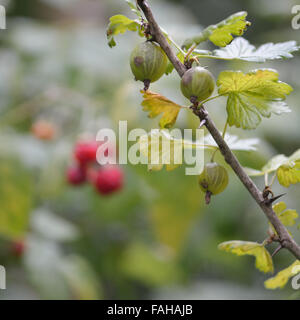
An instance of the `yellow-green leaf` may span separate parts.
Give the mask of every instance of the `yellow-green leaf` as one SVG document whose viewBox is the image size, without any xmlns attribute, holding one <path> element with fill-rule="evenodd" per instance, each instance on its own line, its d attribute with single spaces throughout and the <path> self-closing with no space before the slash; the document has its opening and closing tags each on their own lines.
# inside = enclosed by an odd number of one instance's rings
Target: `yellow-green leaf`
<svg viewBox="0 0 300 320">
<path fill-rule="evenodd" d="M 169 60 L 168 63 L 165 73 L 167 75 L 171 74 L 174 69 L 174 66 L 173 65 Z M 183 63 L 184 63 L 184 55 L 181 51 L 177 53 L 177 56 L 179 60 Z"/>
<path fill-rule="evenodd" d="M 288 163 L 284 164 L 277 169 L 277 178 L 280 184 L 284 186 L 284 187 L 288 187 L 292 184 L 295 184 L 300 182 L 300 160 L 296 161 L 289 161 Z"/>
<path fill-rule="evenodd" d="M 27 231 L 29 220 L 29 215 L 32 208 L 32 203 L 33 197 L 31 181 L 30 177 L 26 171 L 19 162 L 12 159 L 4 159 L 2 158 L 0 162 L 0 234 L 5 237 L 12 239 L 23 237 Z"/>
<path fill-rule="evenodd" d="M 129 6 L 132 12 L 135 13 L 140 19 L 142 16 L 141 11 L 139 10 L 137 6 L 137 2 L 133 0 L 125 0 L 126 2 Z"/>
<path fill-rule="evenodd" d="M 217 46 L 223 47 L 230 43 L 233 39 L 233 35 L 237 36 L 241 36 L 245 31 L 247 26 L 252 24 L 246 20 L 247 12 L 244 11 L 233 14 L 227 18 L 215 25 L 211 25 L 206 28 L 199 34 L 191 38 L 185 40 L 183 46 L 185 49 L 189 49 L 193 44 L 198 45 L 202 42 L 208 40 L 212 41 Z"/>
<path fill-rule="evenodd" d="M 274 172 L 276 170 L 284 163 L 289 159 L 284 155 L 280 154 L 281 155 L 277 155 L 271 158 L 265 166 L 263 166 L 262 171 L 263 174 L 268 173 Z"/>
<path fill-rule="evenodd" d="M 251 24 L 246 20 L 247 12 L 238 12 L 240 13 L 233 14 L 222 23 L 218 24 L 209 37 L 209 40 L 213 42 L 216 46 L 223 47 L 224 47 L 228 44 L 233 40 L 233 35 L 237 36 L 241 36 L 246 28 L 246 27 Z"/>
<path fill-rule="evenodd" d="M 286 205 L 284 202 L 280 202 L 273 205 L 273 209 L 274 211 L 277 215 L 282 223 L 286 226 L 292 226 L 297 222 L 295 221 L 298 217 L 298 214 L 296 210 L 288 209 L 288 211 Z"/>
<path fill-rule="evenodd" d="M 263 245 L 255 242 L 251 242 L 241 241 L 235 240 L 237 241 L 230 241 L 219 244 L 218 248 L 224 251 L 233 253 L 239 256 L 246 255 L 251 255 L 255 256 L 256 260 L 256 268 L 263 272 L 273 272 L 274 269 L 273 264 L 272 257 Z"/>
<path fill-rule="evenodd" d="M 230 126 L 242 127 L 244 129 L 254 129 L 261 121 L 261 117 L 270 117 L 272 113 L 279 114 L 289 110 L 282 101 L 292 90 L 291 86 L 278 80 L 278 74 L 275 70 L 267 69 L 258 69 L 245 74 L 240 71 L 224 71 L 220 73 L 217 83 L 219 87 L 219 94 L 228 96 L 227 105 L 228 122 Z"/>
<path fill-rule="evenodd" d="M 283 288 L 287 283 L 290 278 L 300 273 L 300 260 L 296 260 L 293 264 L 279 272 L 273 277 L 265 281 L 264 284 L 267 289 L 272 289 Z"/>
<path fill-rule="evenodd" d="M 260 171 L 249 168 L 245 168 L 247 172 L 250 176 L 257 176 L 267 174 L 276 171 L 278 182 L 285 187 L 289 187 L 291 183 L 292 184 L 300 183 L 300 149 L 295 152 L 289 157 L 287 157 L 283 154 L 277 155 L 270 159 L 268 162 Z"/>
<path fill-rule="evenodd" d="M 102 298 L 100 283 L 96 273 L 94 271 L 88 261 L 83 258 L 82 256 L 72 255 L 62 258 L 58 267 L 58 268 L 64 281 L 65 280 L 69 287 L 73 298 L 79 300 L 98 300 Z"/>
<path fill-rule="evenodd" d="M 178 266 L 172 258 L 172 255 L 168 255 L 165 251 L 162 256 L 159 251 L 152 248 L 142 243 L 134 243 L 127 248 L 120 260 L 120 268 L 122 272 L 132 279 L 133 279 L 148 286 L 159 286 L 171 284 L 182 277 L 181 271 Z"/>
<path fill-rule="evenodd" d="M 140 27 L 139 23 L 137 21 L 133 20 L 130 19 L 123 15 L 115 15 L 110 18 L 110 22 L 108 26 L 106 34 L 107 34 L 108 44 L 111 48 L 117 45 L 114 39 L 114 36 L 125 33 L 127 31 L 138 31 Z"/>
<path fill-rule="evenodd" d="M 182 151 L 185 149 L 200 149 L 211 148 L 213 151 L 216 147 L 204 145 L 204 137 L 198 137 L 197 142 L 186 140 L 172 136 L 168 130 L 164 129 L 165 130 L 153 129 L 149 134 L 141 136 L 138 142 L 140 147 L 140 152 L 147 160 L 148 165 L 148 169 L 152 171 L 160 171 L 166 164 L 166 170 L 169 171 L 173 170 L 183 164 L 183 160 Z M 180 130 L 178 129 L 173 129 L 171 132 L 174 130 Z M 169 148 L 165 146 L 170 146 Z"/>
<path fill-rule="evenodd" d="M 149 118 L 154 118 L 161 114 L 162 114 L 159 124 L 161 128 L 169 128 L 173 126 L 176 121 L 179 111 L 183 107 L 171 101 L 165 97 L 159 94 L 153 92 L 147 91 L 141 91 L 144 99 L 142 103 L 143 109 L 144 111 L 149 112 Z"/>
</svg>

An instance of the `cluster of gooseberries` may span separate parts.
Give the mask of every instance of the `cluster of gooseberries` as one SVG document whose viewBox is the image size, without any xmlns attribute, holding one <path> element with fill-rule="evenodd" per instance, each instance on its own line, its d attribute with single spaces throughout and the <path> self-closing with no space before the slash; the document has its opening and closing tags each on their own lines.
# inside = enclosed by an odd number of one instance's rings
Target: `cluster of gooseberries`
<svg viewBox="0 0 300 320">
<path fill-rule="evenodd" d="M 150 83 L 154 82 L 160 79 L 165 72 L 168 65 L 168 59 L 165 53 L 157 43 L 148 39 L 147 41 L 137 45 L 130 55 L 130 64 L 132 72 L 136 80 L 142 81 L 144 84 L 145 90 L 148 90 Z M 215 86 L 215 82 L 212 74 L 207 69 L 197 65 L 196 67 L 192 66 L 183 75 L 180 86 L 182 94 L 194 104 L 201 105 L 201 102 L 210 97 L 214 90 Z M 228 173 L 224 167 L 214 162 L 211 162 L 206 164 L 203 171 L 199 177 L 199 184 L 200 188 L 205 194 L 205 198 L 207 205 L 210 201 L 211 196 L 221 193 L 226 187 L 228 183 Z"/>
<path fill-rule="evenodd" d="M 97 192 L 103 195 L 108 195 L 120 190 L 123 186 L 123 182 L 124 178 L 122 169 L 116 165 L 110 165 L 100 166 L 97 162 L 97 151 L 100 145 L 100 144 L 94 141 L 78 141 L 75 146 L 73 152 L 75 163 L 67 169 L 66 175 L 68 183 L 74 186 L 79 186 L 88 183 L 92 184 Z M 105 154 L 107 155 L 108 150 L 105 150 Z"/>
</svg>

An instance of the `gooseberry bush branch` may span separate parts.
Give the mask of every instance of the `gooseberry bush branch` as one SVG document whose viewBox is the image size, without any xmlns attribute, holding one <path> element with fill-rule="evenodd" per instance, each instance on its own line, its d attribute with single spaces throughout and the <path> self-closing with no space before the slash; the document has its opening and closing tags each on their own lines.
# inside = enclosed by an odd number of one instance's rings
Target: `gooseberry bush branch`
<svg viewBox="0 0 300 320">
<path fill-rule="evenodd" d="M 219 245 L 219 249 L 242 255 L 254 255 L 256 259 L 256 267 L 264 272 L 273 272 L 273 266 L 272 257 L 264 246 L 273 242 L 278 242 L 280 249 L 276 249 L 274 254 L 284 247 L 297 259 L 295 264 L 300 264 L 300 247 L 295 241 L 286 227 L 294 224 L 298 215 L 295 210 L 286 209 L 285 202 L 273 203 L 283 195 L 274 196 L 270 186 L 266 185 L 261 192 L 249 176 L 266 176 L 266 181 L 269 173 L 274 172 L 280 184 L 285 187 L 300 182 L 300 149 L 291 156 L 279 155 L 273 158 L 263 167 L 261 171 L 248 168 L 243 168 L 234 154 L 225 134 L 227 128 L 234 125 L 239 128 L 246 129 L 255 129 L 261 120 L 261 116 L 270 117 L 272 113 L 278 115 L 291 111 L 282 100 L 293 90 L 288 84 L 278 81 L 278 75 L 276 71 L 271 69 L 258 69 L 245 74 L 239 71 L 222 71 L 217 82 L 219 88 L 217 96 L 209 98 L 213 90 L 212 79 L 209 71 L 201 67 L 192 68 L 193 62 L 199 63 L 198 58 L 212 58 L 230 60 L 234 59 L 257 62 L 292 57 L 292 53 L 300 48 L 292 41 L 276 44 L 271 43 L 262 46 L 257 49 L 246 40 L 240 37 L 233 39 L 233 35 L 241 36 L 250 23 L 245 20 L 247 13 L 243 12 L 232 15 L 218 24 L 207 27 L 200 35 L 186 40 L 180 50 L 157 23 L 147 0 L 137 0 L 138 10 L 144 14 L 143 22 L 146 30 L 145 35 L 148 40 L 157 43 L 160 49 L 150 47 L 155 57 L 163 51 L 174 68 L 182 79 L 180 83 L 186 85 L 185 79 L 190 78 L 190 74 L 200 77 L 206 81 L 208 93 L 204 93 L 200 98 L 192 94 L 188 97 L 186 88 L 181 87 L 182 92 L 192 102 L 191 111 L 200 119 L 200 126 L 205 126 L 213 139 L 224 158 L 264 213 L 271 225 L 268 231 L 269 237 L 261 244 L 256 242 L 234 241 L 225 242 Z M 161 113 L 163 114 L 160 124 L 161 129 L 171 127 L 175 122 L 179 111 L 182 107 L 162 96 L 145 90 L 143 103 L 144 111 L 150 111 L 149 117 L 154 117 Z M 227 96 L 227 112 L 228 116 L 223 134 L 218 129 L 204 106 L 205 103 L 221 96 Z M 107 35 L 122 33 L 128 30 L 134 31 L 135 26 L 128 22 L 118 25 L 111 20 Z M 155 82 L 141 76 L 141 56 L 133 55 L 131 63 L 132 70 L 137 80 Z M 208 39 L 216 45 L 223 48 L 211 52 L 196 49 L 199 44 Z M 222 190 L 226 187 L 228 178 L 222 167 L 212 163 L 209 170 L 213 170 L 213 175 L 222 175 L 226 183 L 222 186 L 216 186 Z M 265 283 L 267 288 L 275 288 L 280 286 L 271 278 Z M 212 192 L 207 188 L 206 183 L 199 186 L 207 190 L 205 201 L 209 203 Z M 156 65 L 152 66 L 152 70 L 158 69 L 161 74 L 162 62 L 154 61 Z M 281 272 L 286 274 L 287 279 L 292 275 L 291 266 Z M 178 52 L 174 52 L 172 45 L 176 48 Z M 131 8 L 135 5 L 129 1 Z M 207 174 L 203 172 L 200 177 Z"/>
<path fill-rule="evenodd" d="M 282 246 L 287 249 L 298 259 L 300 259 L 300 247 L 293 239 L 285 227 L 272 209 L 272 202 L 264 199 L 262 193 L 247 174 L 223 138 L 213 121 L 206 110 L 203 105 L 201 108 L 193 110 L 200 120 L 200 121 L 205 120 L 205 126 L 213 137 L 226 161 L 228 163 L 249 192 L 260 207 L 270 222 L 274 227 L 279 237 L 278 240 Z M 181 78 L 187 70 L 183 63 L 179 60 L 166 39 L 163 34 L 153 15 L 152 11 L 147 1 L 143 0 L 138 0 L 138 5 L 142 10 L 149 24 L 151 34 L 164 51 Z"/>
</svg>

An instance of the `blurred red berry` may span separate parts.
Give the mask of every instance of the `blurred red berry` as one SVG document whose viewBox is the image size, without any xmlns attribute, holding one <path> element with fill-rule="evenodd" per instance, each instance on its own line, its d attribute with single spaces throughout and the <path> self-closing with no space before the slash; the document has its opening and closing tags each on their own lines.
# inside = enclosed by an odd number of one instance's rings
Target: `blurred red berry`
<svg viewBox="0 0 300 320">
<path fill-rule="evenodd" d="M 95 162 L 96 161 L 96 157 L 97 151 L 99 145 L 97 142 L 91 141 L 93 142 L 79 142 L 75 147 L 74 152 L 74 156 L 77 161 L 81 164 L 83 165 L 91 162 Z"/>
<path fill-rule="evenodd" d="M 95 186 L 99 192 L 99 193 L 104 194 L 110 194 L 117 191 L 121 189 L 123 185 L 123 172 L 119 167 L 115 166 L 109 166 L 100 169 L 97 174 L 97 176 L 95 180 Z"/>
<path fill-rule="evenodd" d="M 85 182 L 86 180 L 86 171 L 84 167 L 71 167 L 67 169 L 67 179 L 70 184 L 75 185 L 79 185 Z"/>
<path fill-rule="evenodd" d="M 12 252 L 15 256 L 20 257 L 22 256 L 24 252 L 26 247 L 25 242 L 24 240 L 17 240 L 12 243 Z"/>
<path fill-rule="evenodd" d="M 57 133 L 57 128 L 52 122 L 45 120 L 38 120 L 32 125 L 31 130 L 32 134 L 37 138 L 41 140 L 44 140 L 48 141 L 52 140 L 56 137 Z"/>
</svg>

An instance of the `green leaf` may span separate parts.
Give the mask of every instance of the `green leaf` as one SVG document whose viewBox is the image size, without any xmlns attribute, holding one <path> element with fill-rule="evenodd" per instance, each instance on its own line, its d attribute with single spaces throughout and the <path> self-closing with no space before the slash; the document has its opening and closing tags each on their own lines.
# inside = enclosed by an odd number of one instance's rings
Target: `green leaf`
<svg viewBox="0 0 300 320">
<path fill-rule="evenodd" d="M 280 202 L 273 205 L 273 209 L 276 214 L 279 218 L 283 225 L 288 226 L 292 226 L 297 222 L 295 221 L 298 217 L 298 214 L 296 210 L 287 209 L 286 205 L 284 202 Z"/>
<path fill-rule="evenodd" d="M 268 163 L 264 166 L 263 165 L 262 172 L 263 174 L 268 173 L 270 173 L 276 171 L 281 165 L 287 161 L 287 157 L 285 155 L 279 154 L 281 155 L 277 155 L 270 159 Z"/>
<path fill-rule="evenodd" d="M 171 74 L 174 69 L 174 66 L 173 65 L 169 60 L 168 63 L 165 73 L 167 75 Z M 182 52 L 178 52 L 177 56 L 179 60 L 183 63 L 184 61 L 184 54 Z"/>
<path fill-rule="evenodd" d="M 98 277 L 88 262 L 88 261 L 81 257 L 76 255 L 69 255 L 71 256 L 64 257 L 59 264 L 58 268 L 63 278 L 66 282 L 69 288 L 72 298 L 78 300 L 97 300 L 101 298 L 99 294 L 100 290 Z"/>
<path fill-rule="evenodd" d="M 300 182 L 300 160 L 296 161 L 293 161 L 289 160 L 278 168 L 276 173 L 278 181 L 281 185 L 285 187 L 289 187 L 291 184 L 295 184 Z"/>
<path fill-rule="evenodd" d="M 289 187 L 291 184 L 295 184 L 300 182 L 300 149 L 295 152 L 289 157 L 281 154 L 273 157 L 269 161 L 260 171 L 248 168 L 246 168 L 247 172 L 250 176 L 257 176 L 267 174 L 276 171 L 278 182 L 285 187 Z"/>
<path fill-rule="evenodd" d="M 142 283 L 148 286 L 152 286 L 159 287 L 163 285 L 172 284 L 181 278 L 181 273 L 176 264 L 172 259 L 172 256 L 168 257 L 168 251 L 163 252 L 163 255 L 157 250 L 147 247 L 145 244 L 139 243 L 131 244 L 120 259 L 120 266 L 122 271 L 125 275 Z"/>
<path fill-rule="evenodd" d="M 107 34 L 108 44 L 111 48 L 117 45 L 114 39 L 114 36 L 125 33 L 127 31 L 138 31 L 140 27 L 139 23 L 136 21 L 130 19 L 123 15 L 115 15 L 110 18 L 110 22 L 108 26 L 106 34 Z"/>
<path fill-rule="evenodd" d="M 230 126 L 242 127 L 244 129 L 255 129 L 261 121 L 261 117 L 270 117 L 272 113 L 278 113 L 278 106 L 275 106 L 279 103 L 279 109 L 282 110 L 282 100 L 292 91 L 292 87 L 285 83 L 279 81 L 277 72 L 270 69 L 258 69 L 245 74 L 240 71 L 224 71 L 220 73 L 217 83 L 219 87 L 219 94 L 228 96 L 227 105 L 228 122 Z M 288 112 L 289 108 L 286 108 L 286 112 Z"/>
<path fill-rule="evenodd" d="M 0 233 L 1 235 L 10 239 L 15 239 L 24 237 L 28 229 L 29 219 L 30 212 L 32 208 L 33 198 L 33 191 L 31 179 L 28 173 L 19 162 L 12 159 L 4 159 L 2 158 L 0 162 Z"/>
<path fill-rule="evenodd" d="M 149 112 L 149 118 L 153 118 L 158 116 L 158 115 L 162 114 L 162 117 L 159 122 L 160 128 L 169 128 L 173 126 L 176 121 L 179 111 L 183 107 L 171 101 L 165 97 L 159 94 L 149 91 L 141 91 L 144 99 L 142 103 L 143 109 L 144 111 Z"/>
<path fill-rule="evenodd" d="M 138 142 L 140 146 L 140 151 L 143 156 L 147 158 L 148 170 L 153 171 L 159 171 L 163 169 L 164 165 L 166 165 L 166 170 L 171 171 L 182 165 L 182 153 L 183 149 L 187 148 L 192 149 L 198 148 L 203 149 L 207 148 L 216 149 L 212 146 L 207 146 L 199 141 L 195 142 L 176 138 L 173 136 L 166 130 L 153 129 L 149 134 L 140 137 Z M 155 158 L 158 164 L 151 164 L 151 158 Z M 170 145 L 170 153 L 168 148 L 163 148 L 163 144 Z"/>
<path fill-rule="evenodd" d="M 72 241 L 78 238 L 79 234 L 79 230 L 70 222 L 55 214 L 48 210 L 43 208 L 40 208 L 35 210 L 32 214 L 31 221 L 31 228 L 38 234 L 42 235 L 43 237 L 57 241 Z"/>
<path fill-rule="evenodd" d="M 60 299 L 64 300 L 75 299 L 101 299 L 101 286 L 99 278 L 94 272 L 88 262 L 82 257 L 76 255 L 65 256 L 61 246 L 55 241 L 31 233 L 27 238 L 27 248 L 24 257 L 24 262 L 29 277 L 31 281 L 37 288 L 42 297 L 46 299 Z"/>
<path fill-rule="evenodd" d="M 267 289 L 272 289 L 283 288 L 287 283 L 290 278 L 300 273 L 300 260 L 296 260 L 293 264 L 279 272 L 273 277 L 265 281 L 264 284 Z"/>
<path fill-rule="evenodd" d="M 256 260 L 256 268 L 265 273 L 269 272 L 273 272 L 274 269 L 273 264 L 272 257 L 263 245 L 255 242 L 251 242 L 241 241 L 235 240 L 237 241 L 230 241 L 219 244 L 218 248 L 224 251 L 233 253 L 239 256 L 246 255 L 251 255 L 255 256 Z"/>
<path fill-rule="evenodd" d="M 262 171 L 247 167 L 242 168 L 244 169 L 244 171 L 248 174 L 246 175 L 253 176 L 261 176 L 265 174 Z"/>
<path fill-rule="evenodd" d="M 128 5 L 133 13 L 135 13 L 140 19 L 142 16 L 142 15 L 140 11 L 137 7 L 136 5 L 136 1 L 132 0 L 125 0 Z"/>
<path fill-rule="evenodd" d="M 193 44 L 198 45 L 202 42 L 208 40 L 212 41 L 216 46 L 223 47 L 225 46 L 233 40 L 233 35 L 238 36 L 242 35 L 246 29 L 246 27 L 250 25 L 250 22 L 246 21 L 247 12 L 244 11 L 233 14 L 226 19 L 215 25 L 212 25 L 203 30 L 200 34 L 192 38 L 187 39 L 182 46 L 186 49 L 190 48 Z"/>
<path fill-rule="evenodd" d="M 232 135 L 228 133 L 226 133 L 224 139 L 227 144 L 231 150 L 242 151 L 254 151 L 257 149 L 256 146 L 259 142 L 259 139 L 255 138 L 243 139 L 239 139 L 239 137 L 235 135 Z M 206 145 L 216 146 L 217 147 L 216 143 L 210 134 L 204 137 L 204 141 Z"/>
<path fill-rule="evenodd" d="M 209 40 L 213 42 L 216 46 L 223 47 L 225 46 L 233 40 L 233 35 L 239 36 L 243 34 L 246 27 L 251 24 L 250 23 L 246 21 L 247 12 L 238 12 L 240 13 L 233 14 L 222 23 L 219 23 L 216 27 L 212 32 L 213 33 L 209 36 Z"/>
<path fill-rule="evenodd" d="M 248 40 L 241 37 L 237 37 L 227 46 L 225 48 L 214 50 L 213 55 L 226 60 L 230 60 L 235 59 L 253 62 L 264 62 L 267 60 L 272 60 L 286 58 L 291 58 L 294 56 L 290 53 L 300 50 L 295 41 L 289 41 L 275 44 L 273 43 L 267 43 L 262 45 L 256 49 L 255 46 L 251 45 Z"/>
</svg>

